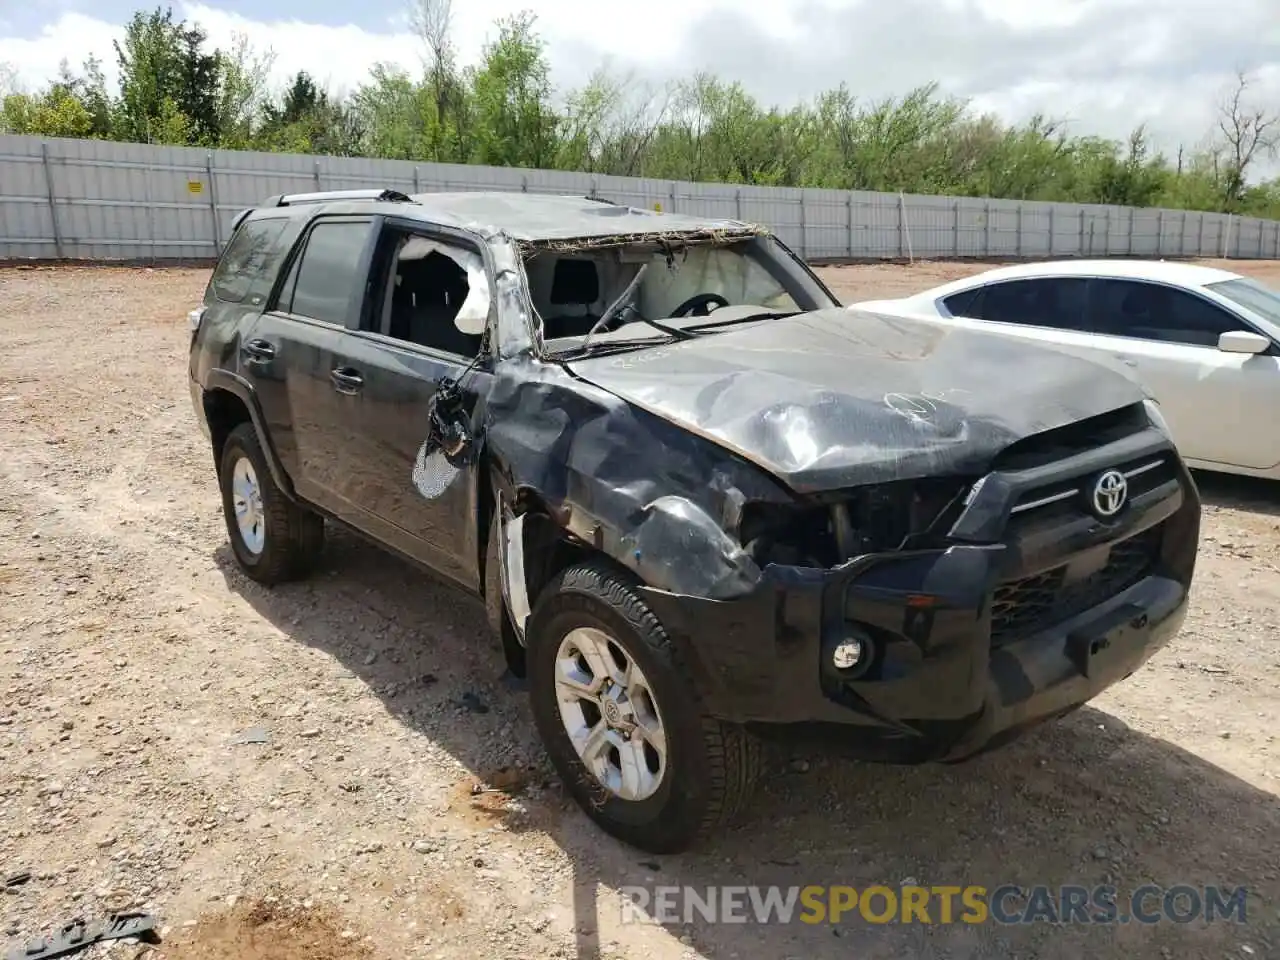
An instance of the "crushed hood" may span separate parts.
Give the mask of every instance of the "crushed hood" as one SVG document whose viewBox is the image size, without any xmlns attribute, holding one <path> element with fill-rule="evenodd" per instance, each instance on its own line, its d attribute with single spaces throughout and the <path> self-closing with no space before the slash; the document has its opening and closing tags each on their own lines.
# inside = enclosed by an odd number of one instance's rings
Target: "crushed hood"
<svg viewBox="0 0 1280 960">
<path fill-rule="evenodd" d="M 580 378 L 721 445 L 764 468 L 798 492 L 815 492 L 897 479 L 984 472 L 997 453 L 1022 438 L 1141 401 L 1142 391 L 1127 378 L 1081 358 L 977 331 L 841 308 L 756 323 L 658 347 L 570 362 L 569 367 Z"/>
</svg>

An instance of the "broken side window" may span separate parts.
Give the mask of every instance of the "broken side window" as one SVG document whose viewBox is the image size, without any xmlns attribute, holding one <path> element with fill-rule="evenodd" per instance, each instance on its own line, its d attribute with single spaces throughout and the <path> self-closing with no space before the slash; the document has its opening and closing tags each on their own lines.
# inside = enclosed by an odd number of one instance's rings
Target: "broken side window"
<svg viewBox="0 0 1280 960">
<path fill-rule="evenodd" d="M 475 357 L 479 351 L 490 311 L 490 286 L 481 254 L 459 245 L 424 236 L 392 231 L 384 247 L 387 265 L 382 274 L 386 285 L 380 313 L 370 321 L 373 329 L 398 340 L 465 358 Z"/>
</svg>

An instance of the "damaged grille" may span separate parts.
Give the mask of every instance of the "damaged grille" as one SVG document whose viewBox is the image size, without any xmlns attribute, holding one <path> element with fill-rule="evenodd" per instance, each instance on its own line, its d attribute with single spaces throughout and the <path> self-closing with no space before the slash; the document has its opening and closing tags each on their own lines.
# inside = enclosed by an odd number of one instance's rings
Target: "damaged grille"
<svg viewBox="0 0 1280 960">
<path fill-rule="evenodd" d="M 993 648 L 1021 639 L 1075 616 L 1131 587 L 1149 573 L 1159 555 L 1161 528 L 1157 526 L 1111 546 L 1105 565 L 1083 578 L 1068 582 L 1069 565 L 1065 564 L 1042 573 L 1002 584 L 994 591 L 991 602 L 991 642 Z"/>
<path fill-rule="evenodd" d="M 1095 476 L 1094 472 L 1028 490 L 1022 494 L 1011 509 L 1011 522 L 1015 524 L 1032 519 L 1037 522 L 1064 515 L 1083 512 L 1082 503 Z M 1171 453 L 1149 455 L 1114 465 L 1125 475 L 1128 484 L 1127 497 L 1130 501 L 1177 479 L 1176 466 Z"/>
</svg>

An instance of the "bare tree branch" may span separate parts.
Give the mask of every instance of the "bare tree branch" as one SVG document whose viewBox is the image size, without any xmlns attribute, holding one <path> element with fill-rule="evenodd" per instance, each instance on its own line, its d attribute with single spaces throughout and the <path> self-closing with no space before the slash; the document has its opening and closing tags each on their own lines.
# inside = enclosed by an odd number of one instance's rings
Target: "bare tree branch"
<svg viewBox="0 0 1280 960">
<path fill-rule="evenodd" d="M 1218 107 L 1218 127 L 1224 141 L 1228 169 L 1225 171 L 1224 202 L 1229 210 L 1238 205 L 1244 193 L 1246 179 L 1252 165 L 1261 157 L 1274 156 L 1280 141 L 1280 114 L 1272 113 L 1246 103 L 1246 92 L 1250 84 L 1250 77 L 1245 71 L 1237 71 L 1235 86 Z"/>
<path fill-rule="evenodd" d="M 425 48 L 427 67 L 433 76 L 438 76 L 440 71 L 451 65 L 453 57 L 451 33 L 452 27 L 452 0 L 412 0 L 409 18 L 411 27 Z"/>
<path fill-rule="evenodd" d="M 4 96 L 15 93 L 21 92 L 20 85 L 18 81 L 16 69 L 10 64 L 6 62 L 0 62 L 0 96 Z"/>
</svg>

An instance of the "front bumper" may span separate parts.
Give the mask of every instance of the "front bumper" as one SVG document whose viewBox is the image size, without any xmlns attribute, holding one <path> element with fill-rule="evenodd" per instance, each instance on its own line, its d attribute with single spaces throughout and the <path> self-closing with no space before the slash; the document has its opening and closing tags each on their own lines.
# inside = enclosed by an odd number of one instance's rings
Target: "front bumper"
<svg viewBox="0 0 1280 960">
<path fill-rule="evenodd" d="M 941 550 L 861 556 L 831 570 L 770 566 L 756 590 L 732 601 L 711 601 L 645 589 L 645 597 L 691 665 L 708 713 L 768 735 L 820 744 L 863 759 L 908 763 L 961 759 L 1005 742 L 1027 727 L 1070 711 L 1135 671 L 1178 632 L 1185 617 L 1199 538 L 1200 502 L 1194 483 L 1176 453 L 1165 447 L 1168 472 L 1112 522 L 1081 512 L 1060 511 L 1046 523 L 1010 524 L 1008 508 L 1018 491 L 1004 489 L 1000 543 L 959 543 Z M 831 649 L 853 629 L 871 639 L 875 654 L 870 667 L 855 678 L 832 667 Z"/>
</svg>

